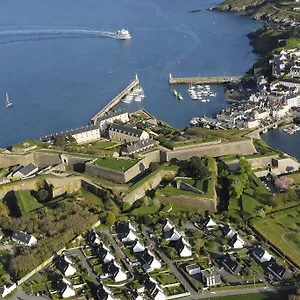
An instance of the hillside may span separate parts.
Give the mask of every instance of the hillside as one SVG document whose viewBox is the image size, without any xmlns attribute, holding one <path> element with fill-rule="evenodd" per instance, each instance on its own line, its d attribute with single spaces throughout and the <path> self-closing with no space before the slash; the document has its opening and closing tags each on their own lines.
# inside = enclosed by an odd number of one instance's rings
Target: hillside
<svg viewBox="0 0 300 300">
<path fill-rule="evenodd" d="M 300 20 L 300 11 L 294 9 L 300 9 L 300 3 L 297 3 L 291 0 L 288 1 L 278 0 L 273 1 L 269 0 L 225 0 L 225 1 L 214 8 L 214 9 L 224 11 L 233 11 L 242 13 L 250 15 L 253 19 L 260 20 L 265 20 L 275 22 L 290 23 Z"/>
</svg>

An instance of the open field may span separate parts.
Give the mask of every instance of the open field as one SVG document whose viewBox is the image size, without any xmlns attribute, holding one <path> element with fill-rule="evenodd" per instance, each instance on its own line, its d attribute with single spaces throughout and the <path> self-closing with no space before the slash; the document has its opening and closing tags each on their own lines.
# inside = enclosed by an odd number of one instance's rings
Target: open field
<svg viewBox="0 0 300 300">
<path fill-rule="evenodd" d="M 286 292 L 272 293 L 273 292 L 265 293 L 250 294 L 244 295 L 226 296 L 222 297 L 212 298 L 208 298 L 208 300 L 287 300 L 288 298 L 289 291 Z"/>
<path fill-rule="evenodd" d="M 110 157 L 101 157 L 103 158 L 98 158 L 95 162 L 96 165 L 109 169 L 111 169 L 121 171 L 125 171 L 131 167 L 136 163 L 138 162 L 138 160 L 124 159 L 118 159 Z"/>
<path fill-rule="evenodd" d="M 283 211 L 276 213 L 271 214 L 267 217 L 263 219 L 257 219 L 253 220 L 252 224 L 265 238 L 269 240 L 294 261 L 294 263 L 300 266 L 300 221 L 300 207 L 296 208 L 293 208 Z"/>
<path fill-rule="evenodd" d="M 15 194 L 18 206 L 19 206 L 21 214 L 26 214 L 43 207 L 43 205 L 36 200 L 30 193 L 27 189 L 26 191 L 16 191 Z"/>
</svg>

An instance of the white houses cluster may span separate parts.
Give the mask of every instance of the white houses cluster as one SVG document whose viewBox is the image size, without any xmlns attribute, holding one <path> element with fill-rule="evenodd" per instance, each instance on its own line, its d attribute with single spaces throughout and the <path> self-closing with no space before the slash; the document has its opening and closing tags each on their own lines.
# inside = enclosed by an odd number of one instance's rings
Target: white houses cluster
<svg viewBox="0 0 300 300">
<path fill-rule="evenodd" d="M 222 232 L 224 237 L 228 238 L 228 242 L 231 247 L 235 249 L 240 249 L 244 247 L 245 245 L 245 243 L 236 230 L 235 230 L 228 224 L 227 224 L 220 228 Z"/>
<path fill-rule="evenodd" d="M 118 232 L 119 239 L 129 247 L 133 250 L 132 251 L 138 258 L 144 271 L 147 272 L 151 272 L 153 271 L 161 268 L 161 263 L 149 249 L 145 248 L 143 244 L 140 242 L 138 238 L 136 229 L 130 221 L 128 221 L 128 222 L 120 224 L 119 224 L 118 228 L 119 234 Z"/>
<path fill-rule="evenodd" d="M 188 257 L 192 255 L 192 250 L 190 245 L 186 240 L 181 234 L 169 220 L 167 219 L 164 224 L 163 227 L 163 234 L 164 238 L 172 244 L 180 257 Z"/>
</svg>

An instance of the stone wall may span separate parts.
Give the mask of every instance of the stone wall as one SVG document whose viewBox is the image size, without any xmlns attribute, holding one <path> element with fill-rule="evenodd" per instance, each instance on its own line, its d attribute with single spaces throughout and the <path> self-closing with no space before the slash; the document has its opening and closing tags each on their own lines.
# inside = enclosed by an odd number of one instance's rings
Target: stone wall
<svg viewBox="0 0 300 300">
<path fill-rule="evenodd" d="M 124 172 L 110 169 L 95 165 L 89 162 L 85 163 L 85 172 L 94 176 L 98 176 L 111 181 L 118 183 L 126 183 L 137 176 L 144 172 L 148 169 L 151 162 L 160 161 L 160 150 L 155 150 L 146 154 L 134 165 L 130 168 Z"/>
<path fill-rule="evenodd" d="M 30 163 L 34 163 L 34 158 L 33 153 L 19 155 L 17 154 L 9 154 L 1 153 L 0 156 L 0 168 L 6 168 L 10 166 L 14 166 L 19 164 L 26 165 Z"/>
<path fill-rule="evenodd" d="M 247 159 L 251 164 L 253 170 L 264 168 L 268 168 L 267 167 L 269 163 L 272 167 L 273 161 L 273 159 L 278 158 L 278 155 L 269 155 L 271 156 L 267 156 L 254 158 Z M 226 163 L 230 171 L 235 171 L 237 170 L 239 166 L 239 162 L 237 158 L 236 160 L 231 161 Z"/>
<path fill-rule="evenodd" d="M 53 192 L 53 196 L 56 197 L 61 195 L 65 193 L 71 193 L 76 191 L 81 188 L 81 177 L 69 177 L 63 178 L 59 177 L 50 177 L 46 176 L 44 177 L 33 178 L 26 180 L 24 180 L 0 186 L 0 199 L 3 199 L 6 195 L 8 193 L 12 191 L 26 190 L 30 190 L 35 189 L 37 183 L 44 179 L 50 184 L 54 185 Z"/>
<path fill-rule="evenodd" d="M 38 152 L 34 152 L 33 155 L 34 160 L 34 164 L 38 166 L 40 168 L 44 168 L 51 165 L 57 165 L 61 163 L 61 159 L 59 154 L 57 153 Z"/>
<path fill-rule="evenodd" d="M 248 155 L 256 153 L 256 150 L 251 140 L 244 140 L 242 141 L 233 142 L 227 143 L 223 143 L 215 145 L 201 146 L 190 149 L 179 150 L 169 151 L 163 151 L 164 153 L 162 156 L 168 161 L 173 158 L 176 158 L 180 160 L 185 160 L 189 159 L 193 156 L 202 156 L 207 155 L 215 157 L 226 155 Z"/>
</svg>

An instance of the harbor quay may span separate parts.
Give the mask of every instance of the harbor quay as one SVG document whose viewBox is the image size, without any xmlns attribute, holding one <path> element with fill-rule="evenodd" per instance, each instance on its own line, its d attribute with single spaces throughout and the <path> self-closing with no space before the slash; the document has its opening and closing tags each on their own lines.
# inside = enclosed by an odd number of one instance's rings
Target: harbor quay
<svg viewBox="0 0 300 300">
<path fill-rule="evenodd" d="M 125 96 L 133 89 L 137 86 L 139 85 L 139 80 L 137 75 L 136 73 L 135 79 L 126 87 L 116 96 L 102 109 L 93 117 L 92 116 L 91 123 L 94 124 L 95 124 L 96 119 L 102 116 L 108 112 L 119 103 L 124 96 Z"/>
<path fill-rule="evenodd" d="M 196 84 L 194 83 L 203 84 L 222 84 L 234 82 L 238 82 L 241 80 L 242 76 L 225 76 L 205 77 L 184 77 L 178 78 L 172 77 L 172 74 L 170 74 L 169 79 L 169 84 Z"/>
</svg>

